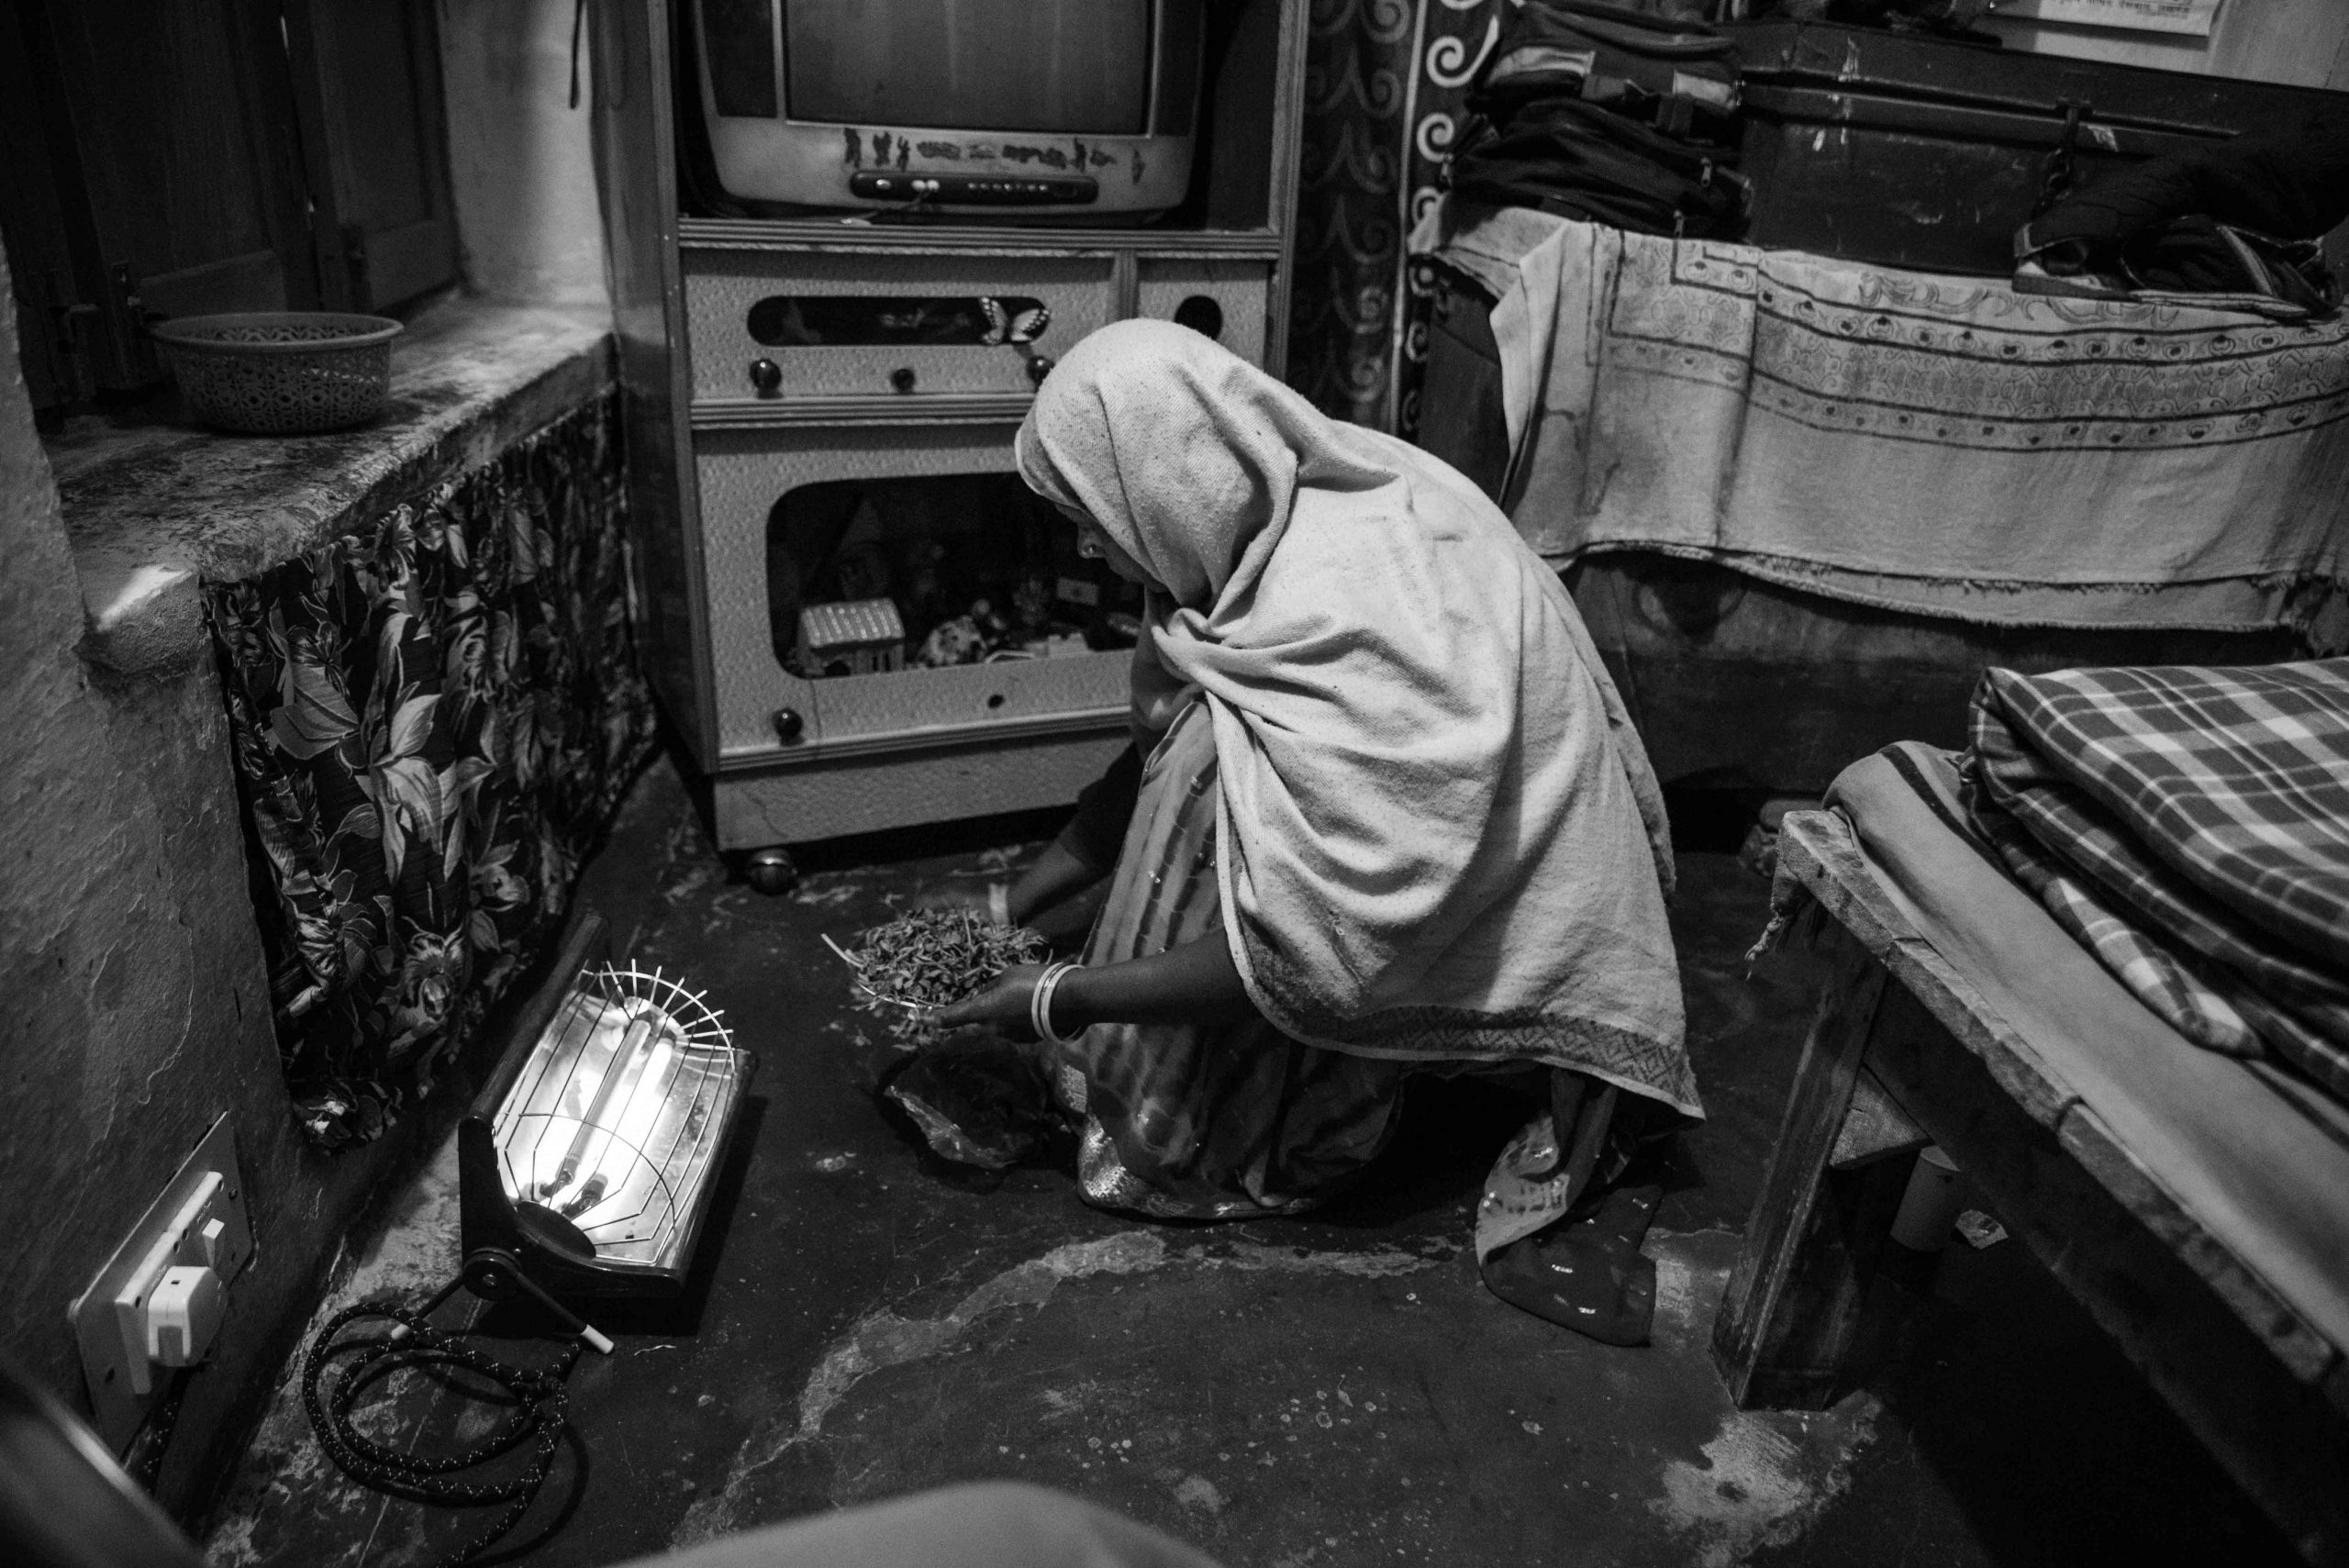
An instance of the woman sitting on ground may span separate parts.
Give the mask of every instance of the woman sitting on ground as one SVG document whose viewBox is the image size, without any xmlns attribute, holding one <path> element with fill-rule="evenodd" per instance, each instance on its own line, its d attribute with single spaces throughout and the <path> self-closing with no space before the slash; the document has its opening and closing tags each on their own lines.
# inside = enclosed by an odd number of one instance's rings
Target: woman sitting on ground
<svg viewBox="0 0 2349 1568">
<path fill-rule="evenodd" d="M 1020 965 L 942 1020 L 1041 1039 L 1046 1079 L 1079 1136 L 1079 1181 L 1090 1202 L 1158 1217 L 1221 1218 L 1296 1212 L 1330 1196 L 1362 1172 L 1394 1132 L 1407 1073 L 1538 1069 L 1551 1105 L 1506 1152 L 1478 1217 L 1478 1254 L 1495 1288 L 1520 1305 L 1612 1338 L 1644 1336 L 1645 1309 L 1577 1283 L 1564 1231 L 1511 1248 L 1566 1215 L 1635 1104 L 1701 1115 L 1684 1047 L 1680 985 L 1663 903 L 1672 867 L 1660 800 L 1643 752 L 1564 587 L 1497 508 L 1453 469 L 1397 439 L 1328 419 L 1288 388 L 1195 331 L 1167 323 L 1130 320 L 1085 338 L 1046 380 L 1016 440 L 1021 476 L 1075 522 L 1086 550 L 1148 590 L 1148 624 L 1134 663 L 1132 806 L 1102 909 L 1077 966 Z M 1017 920 L 1099 878 L 1081 825 L 1125 816 L 1112 770 L 1079 825 L 1010 891 Z M 1640 1295 L 1640 1260 L 1610 1256 L 1617 1294 Z"/>
</svg>

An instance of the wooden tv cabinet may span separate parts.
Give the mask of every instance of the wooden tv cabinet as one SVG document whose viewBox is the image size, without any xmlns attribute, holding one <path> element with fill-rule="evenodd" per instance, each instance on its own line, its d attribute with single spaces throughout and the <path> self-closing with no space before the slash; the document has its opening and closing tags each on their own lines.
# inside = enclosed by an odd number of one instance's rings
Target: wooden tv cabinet
<svg viewBox="0 0 2349 1568">
<path fill-rule="evenodd" d="M 1013 435 L 1052 360 L 1093 328 L 1132 316 L 1210 321 L 1225 345 L 1278 375 L 1285 357 L 1307 6 L 1304 0 L 1244 0 L 1211 7 L 1200 154 L 1186 205 L 1150 226 L 1115 228 L 697 216 L 686 209 L 679 157 L 687 126 L 673 91 L 682 37 L 667 0 L 596 0 L 593 13 L 597 150 L 626 406 L 640 632 L 651 678 L 691 762 L 708 784 L 719 849 L 754 854 L 763 886 L 788 882 L 786 845 L 841 835 L 1069 802 L 1125 744 L 1127 653 L 1113 652 L 806 680 L 778 657 L 768 539 L 784 496 L 807 485 L 1008 473 Z M 753 329 L 760 302 L 842 295 L 1039 300 L 1051 324 L 1034 342 L 778 347 Z"/>
</svg>

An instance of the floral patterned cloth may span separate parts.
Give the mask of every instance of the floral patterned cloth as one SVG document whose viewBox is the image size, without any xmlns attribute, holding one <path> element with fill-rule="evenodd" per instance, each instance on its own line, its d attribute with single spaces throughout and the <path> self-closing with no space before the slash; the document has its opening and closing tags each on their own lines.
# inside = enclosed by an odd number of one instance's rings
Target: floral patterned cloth
<svg viewBox="0 0 2349 1568">
<path fill-rule="evenodd" d="M 329 1149 L 374 1138 L 431 1086 L 436 1072 L 560 924 L 582 854 L 597 836 L 652 740 L 652 711 L 629 625 L 620 437 L 616 400 L 607 395 L 517 443 L 491 463 L 340 539 L 250 579 L 206 586 L 222 673 L 284 1070 L 305 1133 Z"/>
</svg>

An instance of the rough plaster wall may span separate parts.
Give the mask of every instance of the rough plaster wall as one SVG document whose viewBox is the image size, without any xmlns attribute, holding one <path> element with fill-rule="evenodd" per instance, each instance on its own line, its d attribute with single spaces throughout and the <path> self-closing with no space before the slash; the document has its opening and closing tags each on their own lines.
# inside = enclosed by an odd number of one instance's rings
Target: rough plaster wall
<svg viewBox="0 0 2349 1568">
<path fill-rule="evenodd" d="M 590 137 L 588 64 L 582 41 L 580 107 L 569 107 L 573 0 L 441 0 L 440 27 L 451 173 L 466 284 L 470 293 L 507 302 L 599 307 L 607 303 L 602 236 Z"/>
<path fill-rule="evenodd" d="M 0 1139 L 0 1202 L 12 1239 L 0 1300 L 0 1347 L 76 1407 L 86 1408 L 66 1307 L 218 1114 L 236 1113 L 257 1240 L 257 1261 L 232 1288 L 230 1315 L 212 1364 L 195 1375 L 158 1492 L 182 1514 L 203 1507 L 250 1423 L 348 1227 L 397 1150 L 383 1144 L 331 1163 L 299 1146 L 277 1064 L 216 675 L 207 658 L 125 679 L 83 659 L 83 603 L 19 369 L 13 312 L 0 311 L 0 1074 L 7 1119 Z"/>
</svg>

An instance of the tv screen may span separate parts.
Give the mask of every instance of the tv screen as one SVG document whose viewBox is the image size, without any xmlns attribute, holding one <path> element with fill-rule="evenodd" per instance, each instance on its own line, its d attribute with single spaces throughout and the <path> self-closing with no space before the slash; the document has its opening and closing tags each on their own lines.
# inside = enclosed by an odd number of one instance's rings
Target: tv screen
<svg viewBox="0 0 2349 1568">
<path fill-rule="evenodd" d="M 1144 132 L 1149 106 L 1152 28 L 1151 0 L 784 0 L 787 115 L 793 120 L 950 128 L 983 127 L 1010 132 L 1137 135 Z"/>
</svg>

